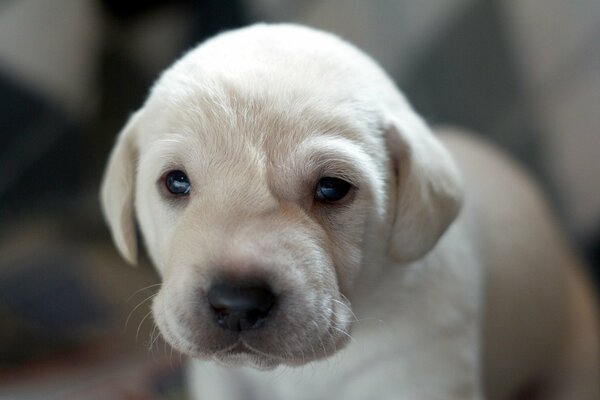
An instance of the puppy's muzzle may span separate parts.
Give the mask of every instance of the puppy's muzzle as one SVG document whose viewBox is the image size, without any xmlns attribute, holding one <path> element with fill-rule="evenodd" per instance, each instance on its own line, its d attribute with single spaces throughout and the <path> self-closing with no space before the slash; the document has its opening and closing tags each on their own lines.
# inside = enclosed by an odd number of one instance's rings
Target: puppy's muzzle
<svg viewBox="0 0 600 400">
<path fill-rule="evenodd" d="M 218 326 L 229 331 L 238 332 L 255 329 L 262 327 L 268 318 L 275 303 L 275 296 L 269 286 L 263 283 L 255 283 L 251 285 L 238 283 L 233 281 L 222 281 L 212 285 L 208 291 L 208 301 Z"/>
</svg>

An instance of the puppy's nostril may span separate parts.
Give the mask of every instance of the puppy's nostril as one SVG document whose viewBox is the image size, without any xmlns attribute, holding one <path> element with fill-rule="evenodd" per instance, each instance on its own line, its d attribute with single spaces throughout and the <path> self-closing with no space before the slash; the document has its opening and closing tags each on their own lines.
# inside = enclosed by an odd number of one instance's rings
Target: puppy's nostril
<svg viewBox="0 0 600 400">
<path fill-rule="evenodd" d="M 245 286 L 233 283 L 218 283 L 211 286 L 208 292 L 208 301 L 216 318 L 218 325 L 225 329 L 239 332 L 239 331 L 259 328 L 263 325 L 274 303 L 275 297 L 270 289 L 266 286 Z"/>
</svg>

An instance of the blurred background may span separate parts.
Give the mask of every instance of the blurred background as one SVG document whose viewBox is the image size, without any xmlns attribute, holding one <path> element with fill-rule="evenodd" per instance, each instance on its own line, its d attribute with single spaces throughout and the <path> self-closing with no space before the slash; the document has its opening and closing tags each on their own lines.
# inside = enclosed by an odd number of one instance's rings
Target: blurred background
<svg viewBox="0 0 600 400">
<path fill-rule="evenodd" d="M 597 280 L 600 263 L 600 2 L 596 0 L 369 0 L 178 0 L 0 0 L 0 399 L 186 399 L 182 384 L 181 359 L 159 340 L 148 312 L 158 280 L 145 260 L 136 269 L 125 266 L 113 248 L 99 210 L 97 195 L 102 170 L 114 138 L 130 113 L 140 106 L 156 75 L 191 46 L 220 31 L 260 21 L 293 21 L 332 31 L 353 42 L 379 61 L 430 123 L 448 123 L 470 128 L 511 153 L 540 181 L 574 243 L 583 252 Z"/>
</svg>

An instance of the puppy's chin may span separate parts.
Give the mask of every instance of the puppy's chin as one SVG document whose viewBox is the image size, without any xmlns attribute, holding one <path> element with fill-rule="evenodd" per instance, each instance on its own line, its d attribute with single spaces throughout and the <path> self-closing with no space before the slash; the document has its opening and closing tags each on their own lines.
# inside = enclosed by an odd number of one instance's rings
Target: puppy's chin
<svg viewBox="0 0 600 400">
<path fill-rule="evenodd" d="M 279 355 L 271 355 L 255 349 L 250 346 L 240 342 L 225 351 L 220 351 L 208 357 L 204 356 L 195 357 L 202 360 L 211 360 L 226 367 L 248 367 L 263 370 L 272 370 L 279 366 L 296 367 L 301 367 L 307 364 L 330 357 L 345 347 L 348 342 L 347 338 L 343 337 L 339 337 L 333 345 L 335 347 L 329 351 L 323 349 L 324 352 L 317 352 L 313 346 L 307 353 L 302 352 L 296 356 L 291 355 L 287 357 L 283 357 Z"/>
<path fill-rule="evenodd" d="M 240 350 L 238 351 L 232 351 L 213 355 L 212 359 L 218 363 L 226 367 L 248 367 L 264 371 L 273 370 L 283 362 L 279 360 L 245 350 Z"/>
</svg>

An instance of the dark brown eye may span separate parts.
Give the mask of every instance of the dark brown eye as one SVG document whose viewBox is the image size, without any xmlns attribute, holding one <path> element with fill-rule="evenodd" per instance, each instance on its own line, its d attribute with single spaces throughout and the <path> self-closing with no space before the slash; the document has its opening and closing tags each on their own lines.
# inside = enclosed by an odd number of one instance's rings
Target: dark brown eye
<svg viewBox="0 0 600 400">
<path fill-rule="evenodd" d="M 352 186 L 351 184 L 343 180 L 338 178 L 329 177 L 321 178 L 317 184 L 315 192 L 315 197 L 317 200 L 329 202 L 335 202 L 340 200 L 344 198 L 349 192 Z"/>
<path fill-rule="evenodd" d="M 165 184 L 168 191 L 173 194 L 179 196 L 183 196 L 188 194 L 191 189 L 191 185 L 187 176 L 183 171 L 179 170 L 175 170 L 169 172 L 166 176 L 165 180 Z"/>
</svg>

